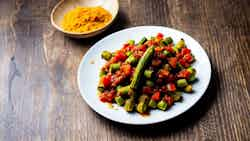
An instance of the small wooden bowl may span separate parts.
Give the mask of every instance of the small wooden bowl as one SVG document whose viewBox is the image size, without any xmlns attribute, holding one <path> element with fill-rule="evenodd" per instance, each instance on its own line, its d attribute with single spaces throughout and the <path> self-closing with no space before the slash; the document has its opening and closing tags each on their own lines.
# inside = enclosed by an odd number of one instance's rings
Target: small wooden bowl
<svg viewBox="0 0 250 141">
<path fill-rule="evenodd" d="M 54 27 L 58 30 L 64 33 L 65 35 L 76 38 L 86 38 L 94 36 L 101 33 L 109 27 L 116 17 L 118 13 L 119 8 L 119 4 L 118 0 L 62 0 L 54 7 L 51 13 L 51 22 Z M 105 26 L 93 31 L 85 32 L 80 33 L 74 32 L 65 31 L 61 26 L 61 22 L 65 14 L 69 11 L 73 9 L 78 6 L 85 7 L 101 6 L 102 7 L 111 13 L 112 17 L 112 18 Z"/>
</svg>

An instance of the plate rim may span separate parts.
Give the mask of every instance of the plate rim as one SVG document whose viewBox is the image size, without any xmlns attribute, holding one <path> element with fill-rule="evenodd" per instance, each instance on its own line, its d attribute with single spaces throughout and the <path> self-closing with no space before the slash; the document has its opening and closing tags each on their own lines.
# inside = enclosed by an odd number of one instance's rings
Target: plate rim
<svg viewBox="0 0 250 141">
<path fill-rule="evenodd" d="M 124 124 L 131 125 L 149 125 L 164 122 L 177 117 L 183 114 L 189 110 L 203 97 L 209 86 L 211 80 L 212 70 L 211 63 L 207 53 L 200 43 L 191 36 L 186 33 L 181 31 L 177 29 L 172 28 L 165 26 L 146 25 L 142 25 L 144 26 L 136 26 L 123 29 L 112 33 L 106 36 L 99 40 L 90 47 L 87 51 L 82 58 L 78 67 L 77 74 L 77 80 L 78 88 L 80 92 L 80 94 L 83 99 L 91 109 L 92 110 L 100 115 L 105 118 L 112 121 Z M 127 121 L 118 120 L 111 118 L 110 117 L 103 114 L 94 108 L 87 98 L 83 91 L 80 87 L 81 87 L 80 76 L 80 71 L 85 61 L 92 50 L 94 50 L 94 46 L 100 42 L 101 42 L 107 38 L 108 38 L 114 34 L 118 34 L 121 32 L 128 30 L 135 30 L 139 28 L 146 28 L 164 28 L 168 30 L 172 30 L 176 32 L 178 32 L 192 38 L 200 47 L 204 52 L 206 56 L 205 56 L 208 60 L 208 64 L 209 68 L 208 70 L 209 74 L 207 84 L 204 88 L 201 95 L 192 103 L 194 104 L 190 104 L 189 107 L 177 114 L 169 118 L 164 119 L 145 123 L 125 122 Z"/>
</svg>

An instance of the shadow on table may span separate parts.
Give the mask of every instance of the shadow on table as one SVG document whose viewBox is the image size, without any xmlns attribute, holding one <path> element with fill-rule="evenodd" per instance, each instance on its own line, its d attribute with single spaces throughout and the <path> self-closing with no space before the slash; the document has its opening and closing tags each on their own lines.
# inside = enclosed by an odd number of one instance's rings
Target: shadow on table
<svg viewBox="0 0 250 141">
<path fill-rule="evenodd" d="M 128 17 L 121 11 L 119 11 L 117 16 L 113 23 L 109 28 L 108 26 L 108 29 L 102 33 L 96 36 L 84 39 L 81 39 L 69 38 L 69 40 L 79 45 L 84 46 L 88 46 L 92 45 L 101 39 L 110 34 L 123 29 L 125 28 L 125 25 L 128 25 Z"/>
<path fill-rule="evenodd" d="M 131 135 L 142 136 L 165 136 L 163 135 L 174 133 L 184 129 L 187 128 L 191 127 L 203 117 L 209 109 L 217 95 L 217 92 L 219 85 L 218 77 L 217 72 L 214 68 L 212 71 L 211 81 L 207 90 L 200 100 L 190 109 L 184 113 L 180 115 L 175 118 L 168 121 L 151 125 L 136 126 L 117 123 L 106 119 L 100 116 L 100 119 L 109 122 L 110 126 L 112 126 L 113 129 L 118 131 L 125 132 Z"/>
</svg>

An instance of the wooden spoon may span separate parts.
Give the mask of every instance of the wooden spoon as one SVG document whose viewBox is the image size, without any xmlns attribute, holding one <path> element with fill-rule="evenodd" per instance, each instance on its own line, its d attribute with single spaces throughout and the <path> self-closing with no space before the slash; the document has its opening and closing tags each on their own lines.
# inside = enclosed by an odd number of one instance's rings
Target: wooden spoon
<svg viewBox="0 0 250 141">
<path fill-rule="evenodd" d="M 56 4 L 56 5 L 53 9 L 50 16 L 51 16 L 51 22 L 54 27 L 58 30 L 64 33 L 65 35 L 76 38 L 86 38 L 94 36 L 101 33 L 109 27 L 116 17 L 119 9 L 119 4 L 118 0 L 63 0 Z M 71 10 L 78 6 L 85 7 L 89 7 L 100 6 L 111 13 L 112 17 L 112 18 L 109 23 L 105 26 L 96 30 L 88 32 L 79 33 L 66 31 L 60 26 L 61 22 L 65 14 L 66 13 Z"/>
</svg>

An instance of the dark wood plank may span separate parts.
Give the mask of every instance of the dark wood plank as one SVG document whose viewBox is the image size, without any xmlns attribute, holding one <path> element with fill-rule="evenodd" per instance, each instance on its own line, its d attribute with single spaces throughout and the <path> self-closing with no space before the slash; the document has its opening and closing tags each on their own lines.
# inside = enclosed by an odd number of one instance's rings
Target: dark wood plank
<svg viewBox="0 0 250 141">
<path fill-rule="evenodd" d="M 170 140 L 174 141 L 185 140 L 222 140 L 243 141 L 250 140 L 250 94 L 250 47 L 250 2 L 246 0 L 225 0 L 217 1 L 189 0 L 185 1 L 173 0 L 120 0 L 120 9 L 118 18 L 109 30 L 98 36 L 87 40 L 80 40 L 70 39 L 54 29 L 50 24 L 49 17 L 50 11 L 57 2 L 56 0 L 37 1 L 27 0 L 12 0 L 8 1 L 0 1 L 0 128 L 0 140 L 12 141 L 17 140 L 25 141 L 34 140 L 95 140 L 99 141 L 116 140 L 126 141 L 131 140 L 157 140 L 161 141 Z M 167 122 L 154 125 L 137 127 L 119 124 L 108 120 L 98 115 L 90 109 L 80 96 L 76 81 L 76 72 L 81 59 L 90 46 L 103 37 L 118 30 L 128 27 L 141 25 L 160 25 L 172 27 L 183 31 L 189 34 L 200 42 L 207 52 L 211 60 L 213 71 L 211 83 L 204 97 L 192 108 L 187 112 L 178 117 Z"/>
</svg>

